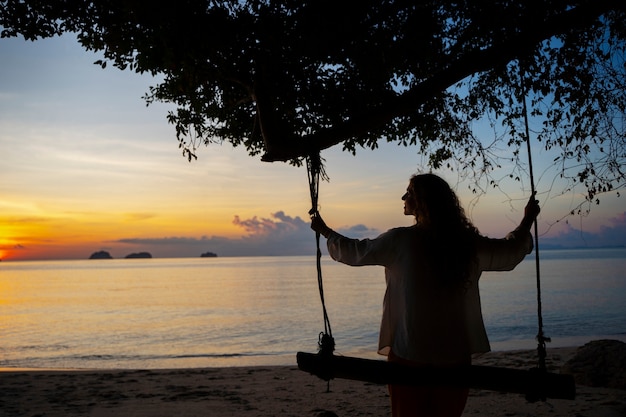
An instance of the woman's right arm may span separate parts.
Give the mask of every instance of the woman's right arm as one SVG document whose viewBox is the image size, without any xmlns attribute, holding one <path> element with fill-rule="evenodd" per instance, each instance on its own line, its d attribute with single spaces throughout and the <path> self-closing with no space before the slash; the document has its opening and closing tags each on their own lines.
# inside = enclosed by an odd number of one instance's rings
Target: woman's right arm
<svg viewBox="0 0 626 417">
<path fill-rule="evenodd" d="M 385 233 L 374 239 L 354 239 L 346 237 L 328 227 L 319 214 L 314 214 L 311 219 L 311 228 L 328 239 L 327 245 L 330 256 L 336 261 L 352 266 L 375 265 L 385 265 L 388 257 L 387 254 L 391 251 L 392 242 L 387 239 L 389 232 Z"/>
<path fill-rule="evenodd" d="M 322 218 L 319 214 L 320 213 L 317 213 L 311 216 L 311 229 L 319 233 L 327 239 L 332 231 L 326 224 Z"/>
</svg>

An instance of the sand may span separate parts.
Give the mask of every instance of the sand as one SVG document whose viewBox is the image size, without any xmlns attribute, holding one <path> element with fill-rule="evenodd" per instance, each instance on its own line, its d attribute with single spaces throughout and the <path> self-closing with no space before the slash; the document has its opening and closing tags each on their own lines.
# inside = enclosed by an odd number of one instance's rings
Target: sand
<svg viewBox="0 0 626 417">
<path fill-rule="evenodd" d="M 294 366 L 271 366 L 160 370 L 115 370 L 85 371 L 3 370 L 0 374 L 0 416 L 51 417 L 64 416 L 149 416 L 153 417 L 166 416 L 306 416 L 317 417 L 348 416 L 389 416 L 388 394 L 385 386 L 349 380 L 331 380 L 329 393 L 326 382 L 296 368 L 294 355 Z M 577 385 L 577 396 L 575 400 L 547 400 L 528 404 L 523 395 L 490 391 L 471 390 L 464 416 L 475 416 L 626 417 L 626 390 Z M 491 352 L 476 360 L 476 364 L 526 369 L 536 366 L 536 355 L 534 351 Z M 547 365 L 550 372 L 557 372 L 561 365 L 575 353 L 575 348 L 548 349 Z"/>
</svg>

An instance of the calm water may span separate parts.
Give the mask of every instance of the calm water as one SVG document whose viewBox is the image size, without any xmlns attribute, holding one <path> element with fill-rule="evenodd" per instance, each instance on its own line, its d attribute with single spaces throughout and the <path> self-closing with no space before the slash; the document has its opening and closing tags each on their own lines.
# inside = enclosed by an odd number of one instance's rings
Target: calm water
<svg viewBox="0 0 626 417">
<path fill-rule="evenodd" d="M 5 262 L 0 264 L 0 367 L 87 368 L 181 368 L 186 367 L 294 364 L 296 351 L 316 352 L 318 335 L 323 328 L 314 257 L 251 257 L 247 258 L 139 259 L 32 262 Z M 541 267 L 544 331 L 554 341 L 547 347 L 578 345 L 597 338 L 626 339 L 626 249 L 542 251 Z M 383 270 L 379 267 L 351 268 L 325 259 L 323 265 L 326 302 L 339 354 L 374 358 L 384 285 Z M 537 329 L 537 304 L 534 254 L 511 273 L 484 273 L 481 284 L 484 317 L 494 350 L 534 348 Z"/>
</svg>

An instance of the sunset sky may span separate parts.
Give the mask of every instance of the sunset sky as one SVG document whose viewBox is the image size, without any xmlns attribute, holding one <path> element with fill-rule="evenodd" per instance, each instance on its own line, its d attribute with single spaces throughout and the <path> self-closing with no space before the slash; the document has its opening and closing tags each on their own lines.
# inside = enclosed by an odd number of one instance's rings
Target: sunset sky
<svg viewBox="0 0 626 417">
<path fill-rule="evenodd" d="M 97 250 L 107 250 L 117 259 L 133 252 L 146 251 L 157 257 L 196 257 L 209 250 L 221 256 L 254 255 L 313 255 L 314 236 L 308 225 L 309 198 L 306 170 L 281 163 L 266 163 L 229 144 L 204 146 L 198 152 L 199 160 L 189 163 L 180 153 L 173 126 L 167 123 L 168 104 L 155 104 L 147 107 L 142 97 L 159 80 L 110 67 L 104 70 L 92 63 L 101 57 L 82 49 L 72 35 L 33 42 L 0 38 L 0 260 L 84 259 Z M 355 157 L 337 147 L 323 152 L 331 182 L 321 184 L 320 210 L 329 225 L 354 237 L 373 237 L 391 227 L 411 224 L 413 220 L 403 215 L 401 198 L 410 175 L 416 172 L 422 160 L 416 149 L 385 144 L 375 151 L 359 151 Z M 561 196 L 552 174 L 537 175 L 542 211 L 539 221 L 540 243 L 574 246 L 626 245 L 626 201 L 613 194 L 605 195 L 588 217 L 565 217 L 581 200 L 581 190 Z M 497 238 L 516 226 L 530 192 L 529 182 L 508 184 L 504 192 L 493 190 L 476 200 L 458 174 L 444 171 L 439 173 L 455 186 L 471 218 L 483 233 Z M 541 161 L 550 159 L 537 148 L 537 172 L 542 173 Z"/>
</svg>

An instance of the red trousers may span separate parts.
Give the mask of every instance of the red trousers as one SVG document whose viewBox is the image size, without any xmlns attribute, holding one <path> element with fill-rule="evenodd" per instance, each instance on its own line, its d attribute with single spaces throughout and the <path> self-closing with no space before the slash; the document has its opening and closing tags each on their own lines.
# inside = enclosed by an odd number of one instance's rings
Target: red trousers
<svg viewBox="0 0 626 417">
<path fill-rule="evenodd" d="M 392 417 L 460 417 L 465 407 L 469 391 L 469 388 L 438 387 L 420 386 L 413 386 L 395 385 L 391 384 L 388 386 L 391 402 Z M 415 365 L 414 363 L 397 357 L 390 352 L 388 359 L 391 362 L 395 362 L 410 365 Z"/>
</svg>

